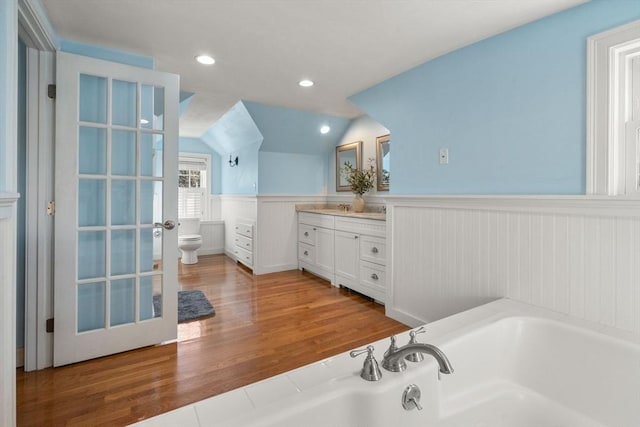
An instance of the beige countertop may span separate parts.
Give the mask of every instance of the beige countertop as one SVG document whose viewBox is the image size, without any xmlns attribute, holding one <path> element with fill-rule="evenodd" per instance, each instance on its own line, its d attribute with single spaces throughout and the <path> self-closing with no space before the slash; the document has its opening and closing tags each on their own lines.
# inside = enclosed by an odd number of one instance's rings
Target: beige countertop
<svg viewBox="0 0 640 427">
<path fill-rule="evenodd" d="M 382 212 L 373 212 L 373 211 L 358 213 L 351 211 L 346 211 L 335 206 L 328 205 L 329 206 L 301 205 L 296 207 L 297 212 L 303 212 L 321 214 L 339 216 L 386 221 L 386 214 Z"/>
</svg>

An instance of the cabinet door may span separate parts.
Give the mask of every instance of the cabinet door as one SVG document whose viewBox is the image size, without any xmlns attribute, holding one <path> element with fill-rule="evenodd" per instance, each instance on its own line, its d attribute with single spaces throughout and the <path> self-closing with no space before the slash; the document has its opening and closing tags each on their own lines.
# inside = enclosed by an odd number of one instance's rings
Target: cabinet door
<svg viewBox="0 0 640 427">
<path fill-rule="evenodd" d="M 357 281 L 359 274 L 359 238 L 358 234 L 341 231 L 335 231 L 335 273 L 345 278 Z"/>
<path fill-rule="evenodd" d="M 316 249 L 316 266 L 323 269 L 333 272 L 334 266 L 334 230 L 318 227 L 316 227 L 315 235 Z"/>
</svg>

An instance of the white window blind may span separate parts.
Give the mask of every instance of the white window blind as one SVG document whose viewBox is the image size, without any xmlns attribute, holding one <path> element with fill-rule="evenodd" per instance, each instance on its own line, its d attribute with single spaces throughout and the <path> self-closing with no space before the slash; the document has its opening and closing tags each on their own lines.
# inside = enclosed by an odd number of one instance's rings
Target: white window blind
<svg viewBox="0 0 640 427">
<path fill-rule="evenodd" d="M 179 170 L 207 171 L 207 165 L 205 159 L 201 158 L 190 157 L 186 157 L 180 156 L 179 161 Z"/>
<path fill-rule="evenodd" d="M 178 197 L 178 213 L 180 218 L 201 218 L 203 215 L 203 202 L 205 198 L 204 190 L 200 188 L 179 188 Z"/>
<path fill-rule="evenodd" d="M 207 181 L 208 164 L 205 158 L 193 156 L 185 156 L 181 155 L 179 158 L 179 177 L 178 192 L 178 214 L 180 218 L 203 218 L 206 213 L 206 205 L 208 200 Z"/>
</svg>

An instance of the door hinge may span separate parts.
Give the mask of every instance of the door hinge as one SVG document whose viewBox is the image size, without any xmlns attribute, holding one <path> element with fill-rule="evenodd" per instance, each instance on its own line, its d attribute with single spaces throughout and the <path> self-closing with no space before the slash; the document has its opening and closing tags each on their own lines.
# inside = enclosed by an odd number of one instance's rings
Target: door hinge
<svg viewBox="0 0 640 427">
<path fill-rule="evenodd" d="M 55 214 L 55 201 L 50 201 L 47 206 L 47 215 L 50 216 L 54 216 Z"/>
<path fill-rule="evenodd" d="M 53 333 L 54 331 L 54 318 L 50 318 L 46 320 L 46 332 L 49 333 Z"/>
<path fill-rule="evenodd" d="M 47 87 L 47 94 L 50 99 L 56 99 L 56 85 L 54 84 L 49 84 Z"/>
</svg>

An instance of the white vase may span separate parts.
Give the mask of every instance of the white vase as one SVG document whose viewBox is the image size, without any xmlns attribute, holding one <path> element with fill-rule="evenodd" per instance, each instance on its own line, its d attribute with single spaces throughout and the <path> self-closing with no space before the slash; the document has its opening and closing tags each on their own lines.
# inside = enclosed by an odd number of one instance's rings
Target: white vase
<svg viewBox="0 0 640 427">
<path fill-rule="evenodd" d="M 357 213 L 364 212 L 365 206 L 365 200 L 362 195 L 360 195 L 356 194 L 352 202 L 352 207 L 353 211 Z"/>
</svg>

